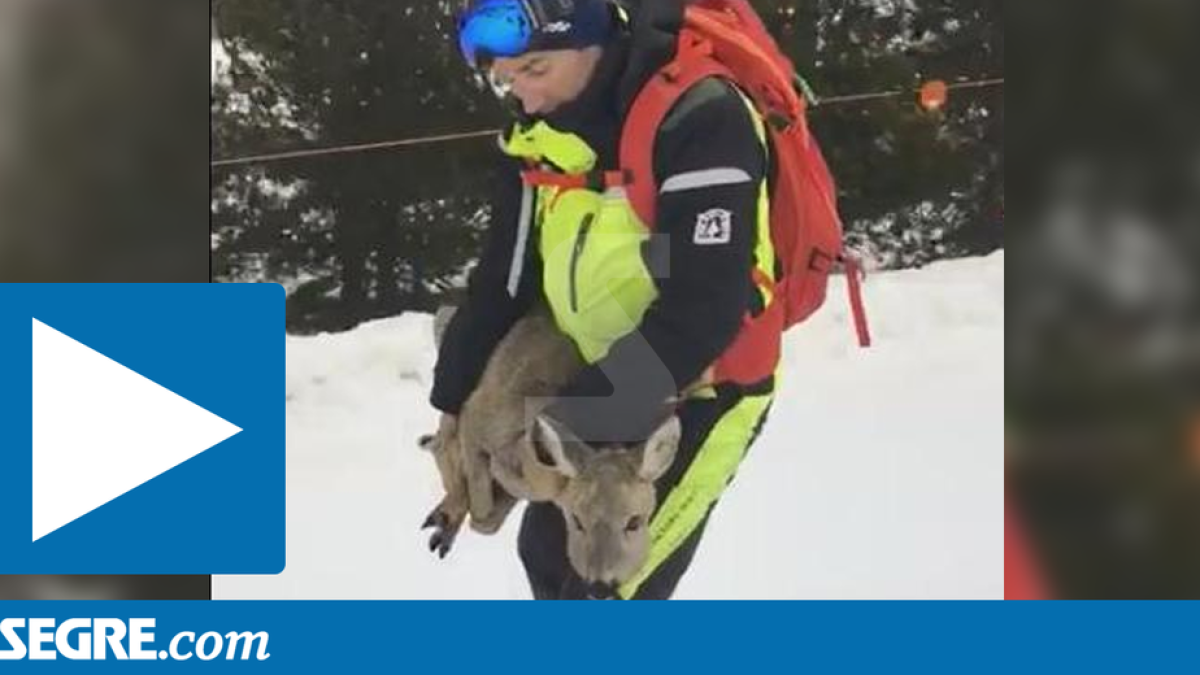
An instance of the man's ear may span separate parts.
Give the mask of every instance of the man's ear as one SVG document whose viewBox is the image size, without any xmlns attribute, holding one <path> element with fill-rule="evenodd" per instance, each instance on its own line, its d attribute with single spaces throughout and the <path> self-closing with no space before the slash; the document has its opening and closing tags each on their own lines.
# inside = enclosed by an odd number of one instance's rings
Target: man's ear
<svg viewBox="0 0 1200 675">
<path fill-rule="evenodd" d="M 650 481 L 656 480 L 664 474 L 673 462 L 680 442 L 682 431 L 680 421 L 676 415 L 671 415 L 649 438 L 643 447 L 643 453 L 642 462 L 639 474 L 643 479 Z"/>
<path fill-rule="evenodd" d="M 535 458 L 544 465 L 557 471 L 567 477 L 573 477 L 578 474 L 578 470 L 574 463 L 568 458 L 562 434 L 554 422 L 542 416 L 536 416 L 533 421 L 529 434 L 529 441 L 533 449 Z"/>
</svg>

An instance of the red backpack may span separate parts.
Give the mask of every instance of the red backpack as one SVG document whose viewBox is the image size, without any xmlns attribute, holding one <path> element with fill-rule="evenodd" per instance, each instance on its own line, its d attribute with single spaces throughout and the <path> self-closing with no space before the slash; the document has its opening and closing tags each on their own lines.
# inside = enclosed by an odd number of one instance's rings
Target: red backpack
<svg viewBox="0 0 1200 675">
<path fill-rule="evenodd" d="M 770 218 L 771 238 L 782 273 L 772 288 L 774 300 L 766 311 L 756 317 L 746 317 L 737 339 L 716 364 L 716 379 L 748 383 L 768 377 L 778 360 L 780 335 L 786 329 L 810 317 L 824 302 L 829 274 L 841 263 L 846 275 L 857 335 L 861 346 L 869 346 L 870 338 L 862 304 L 857 261 L 844 254 L 833 178 L 805 119 L 806 101 L 796 90 L 797 77 L 793 65 L 778 47 L 747 0 L 691 0 L 685 8 L 674 60 L 657 72 L 634 98 L 625 122 L 620 141 L 620 163 L 628 182 L 625 187 L 633 208 L 644 223 L 655 224 L 655 203 L 659 188 L 653 181 L 652 151 L 655 134 L 673 105 L 686 90 L 703 78 L 717 76 L 735 83 L 750 99 L 767 124 L 774 161 Z M 771 281 L 759 277 L 758 282 L 769 285 Z"/>
<path fill-rule="evenodd" d="M 778 362 L 782 331 L 810 317 L 824 302 L 829 274 L 839 265 L 844 269 L 859 343 L 869 347 L 870 338 L 861 296 L 858 262 L 844 252 L 833 177 L 806 123 L 806 102 L 794 87 L 798 79 L 790 61 L 782 54 L 747 0 L 674 0 L 685 4 L 673 60 L 654 74 L 632 100 L 622 131 L 619 150 L 620 170 L 604 173 L 604 186 L 622 186 L 641 221 L 654 227 L 658 187 L 655 183 L 652 153 L 657 132 L 671 108 L 688 89 L 706 77 L 719 77 L 736 84 L 751 100 L 767 125 L 773 162 L 770 231 L 780 273 L 774 283 L 755 269 L 755 282 L 770 289 L 773 300 L 758 316 L 746 316 L 734 342 L 714 364 L 714 381 L 755 384 L 771 376 Z M 564 175 L 538 170 L 522 172 L 526 183 L 571 188 L 587 187 L 594 179 L 588 175 Z"/>
</svg>

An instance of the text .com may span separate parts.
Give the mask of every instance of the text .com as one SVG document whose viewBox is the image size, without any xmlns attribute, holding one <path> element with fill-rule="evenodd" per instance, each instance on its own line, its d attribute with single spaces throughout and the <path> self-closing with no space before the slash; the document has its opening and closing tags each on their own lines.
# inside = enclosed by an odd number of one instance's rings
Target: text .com
<svg viewBox="0 0 1200 675">
<path fill-rule="evenodd" d="M 55 619 L 41 618 L 7 618 L 0 621 L 0 660 L 55 660 L 61 658 L 72 660 L 163 660 L 186 661 L 194 658 L 201 661 L 226 660 L 267 660 L 269 635 L 265 632 L 230 632 L 223 634 L 213 631 L 198 633 L 187 631 L 177 633 L 168 641 L 156 642 L 154 618 L 135 618 L 127 620 L 106 618 L 73 618 L 57 623 Z"/>
</svg>

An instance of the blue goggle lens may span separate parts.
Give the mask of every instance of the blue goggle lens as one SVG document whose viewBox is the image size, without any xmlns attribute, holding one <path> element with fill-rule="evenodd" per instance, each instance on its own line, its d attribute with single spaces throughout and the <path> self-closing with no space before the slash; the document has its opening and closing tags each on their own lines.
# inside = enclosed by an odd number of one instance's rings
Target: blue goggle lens
<svg viewBox="0 0 1200 675">
<path fill-rule="evenodd" d="M 528 50 L 533 34 L 533 27 L 520 0 L 485 0 L 459 19 L 459 45 L 463 56 L 473 68 L 478 68 L 481 59 L 488 58 L 517 56 Z"/>
</svg>

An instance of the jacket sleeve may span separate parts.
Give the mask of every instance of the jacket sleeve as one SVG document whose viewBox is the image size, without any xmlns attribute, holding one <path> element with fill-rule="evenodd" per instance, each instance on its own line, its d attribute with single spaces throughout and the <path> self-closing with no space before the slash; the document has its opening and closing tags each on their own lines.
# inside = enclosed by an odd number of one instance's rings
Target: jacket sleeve
<svg viewBox="0 0 1200 675">
<path fill-rule="evenodd" d="M 535 253 L 532 224 L 533 192 L 522 187 L 517 164 L 505 157 L 499 169 L 500 179 L 492 207 L 492 216 L 478 263 L 469 276 L 466 298 L 446 328 L 434 372 L 434 381 L 430 401 L 434 408 L 456 415 L 477 384 L 495 347 L 513 325 L 527 310 L 540 292 L 540 262 Z"/>
<path fill-rule="evenodd" d="M 766 170 L 766 155 L 745 102 L 732 86 L 718 80 L 704 80 L 685 95 L 663 125 L 656 142 L 654 164 L 659 192 L 655 233 L 643 252 L 659 293 L 634 332 L 617 341 L 603 359 L 581 372 L 562 392 L 548 412 L 585 440 L 618 442 L 645 438 L 662 414 L 665 401 L 696 380 L 734 340 L 754 291 L 751 280 L 759 192 Z"/>
</svg>

